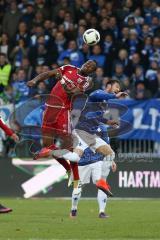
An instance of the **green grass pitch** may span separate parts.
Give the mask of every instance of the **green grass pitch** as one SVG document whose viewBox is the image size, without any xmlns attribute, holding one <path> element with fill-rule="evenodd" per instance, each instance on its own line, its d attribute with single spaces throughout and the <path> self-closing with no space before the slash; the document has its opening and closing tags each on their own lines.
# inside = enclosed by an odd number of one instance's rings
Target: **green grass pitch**
<svg viewBox="0 0 160 240">
<path fill-rule="evenodd" d="M 90 239 L 95 240 L 108 239 L 106 240 L 114 239 L 112 240 L 133 239 L 160 239 L 160 200 L 110 200 L 108 203 L 108 213 L 111 217 L 107 219 L 98 219 L 98 212 L 96 200 L 81 200 L 79 207 L 78 217 L 74 219 L 69 218 L 70 200 L 66 200 L 60 199 L 56 200 L 51 198 L 45 199 L 32 199 L 28 200 L 20 199 L 8 199 L 2 198 L 1 202 L 7 206 L 13 207 L 14 211 L 9 214 L 0 214 L 0 240 L 44 240 L 73 239 L 77 240 L 84 239 L 88 240 Z"/>
</svg>

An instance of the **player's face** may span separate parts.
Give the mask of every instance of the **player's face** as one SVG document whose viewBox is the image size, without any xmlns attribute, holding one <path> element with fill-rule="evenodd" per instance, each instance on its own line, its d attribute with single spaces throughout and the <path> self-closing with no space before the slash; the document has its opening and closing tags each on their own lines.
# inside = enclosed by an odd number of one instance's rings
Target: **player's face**
<svg viewBox="0 0 160 240">
<path fill-rule="evenodd" d="M 119 84 L 118 83 L 114 83 L 111 87 L 111 92 L 117 94 L 119 92 L 120 92 L 121 89 Z"/>
<path fill-rule="evenodd" d="M 80 70 L 81 73 L 87 76 L 92 73 L 95 72 L 96 68 L 96 62 L 95 62 L 91 60 L 88 61 L 82 65 L 82 66 Z"/>
</svg>

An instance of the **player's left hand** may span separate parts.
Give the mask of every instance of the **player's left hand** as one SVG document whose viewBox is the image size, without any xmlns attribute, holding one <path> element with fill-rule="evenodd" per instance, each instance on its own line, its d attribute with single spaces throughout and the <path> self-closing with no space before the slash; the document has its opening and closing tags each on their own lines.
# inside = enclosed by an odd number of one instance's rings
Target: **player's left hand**
<svg viewBox="0 0 160 240">
<path fill-rule="evenodd" d="M 27 82 L 27 86 L 30 87 L 32 87 L 36 85 L 36 81 L 35 80 L 31 80 Z"/>
<path fill-rule="evenodd" d="M 18 142 L 19 140 L 19 136 L 15 133 L 13 133 L 11 137 L 15 142 Z"/>
<path fill-rule="evenodd" d="M 116 172 L 117 168 L 117 164 L 113 161 L 112 166 L 111 167 L 113 172 Z"/>
</svg>

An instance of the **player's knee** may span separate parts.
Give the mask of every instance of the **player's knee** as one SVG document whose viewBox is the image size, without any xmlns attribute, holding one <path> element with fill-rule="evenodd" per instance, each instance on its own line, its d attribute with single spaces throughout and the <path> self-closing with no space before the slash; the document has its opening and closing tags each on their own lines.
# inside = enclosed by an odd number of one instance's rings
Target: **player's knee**
<svg viewBox="0 0 160 240">
<path fill-rule="evenodd" d="M 106 158 L 107 161 L 113 161 L 115 158 L 115 152 L 112 150 L 111 154 L 107 155 Z"/>
<path fill-rule="evenodd" d="M 78 187 L 79 188 L 74 188 L 73 190 L 73 194 L 76 195 L 81 195 L 82 189 Z"/>
<path fill-rule="evenodd" d="M 96 151 L 103 154 L 105 156 L 111 155 L 113 152 L 113 151 L 109 145 L 105 145 L 100 147 L 99 147 Z"/>
<path fill-rule="evenodd" d="M 73 152 L 70 156 L 69 160 L 72 162 L 78 162 L 80 160 L 80 156 L 75 152 Z"/>
</svg>

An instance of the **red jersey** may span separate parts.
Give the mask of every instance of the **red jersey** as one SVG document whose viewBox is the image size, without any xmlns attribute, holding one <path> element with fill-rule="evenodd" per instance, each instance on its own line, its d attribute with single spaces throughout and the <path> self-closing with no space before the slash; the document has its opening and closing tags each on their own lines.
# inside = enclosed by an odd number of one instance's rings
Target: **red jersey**
<svg viewBox="0 0 160 240">
<path fill-rule="evenodd" d="M 57 101 L 54 100 L 56 99 L 51 100 L 50 105 L 48 101 L 47 104 L 51 106 L 51 102 L 55 104 L 57 107 L 57 103 L 59 106 L 61 101 L 63 103 L 63 107 L 68 108 L 70 108 L 71 100 L 72 99 L 71 96 L 74 95 L 74 89 L 79 89 L 79 92 L 83 92 L 86 91 L 90 84 L 89 78 L 88 76 L 86 77 L 79 74 L 79 68 L 76 67 L 71 65 L 66 65 L 64 66 L 63 66 L 58 69 L 61 73 L 62 74 L 62 78 L 53 88 L 51 92 L 51 95 L 57 97 Z"/>
<path fill-rule="evenodd" d="M 66 90 L 75 90 L 73 89 L 78 88 L 80 92 L 84 92 L 89 86 L 89 77 L 87 76 L 88 77 L 83 76 L 78 73 L 80 69 L 74 66 L 70 65 L 66 65 L 59 68 L 59 69 L 62 75 L 62 79 L 60 80 L 61 84 L 65 86 Z"/>
</svg>

